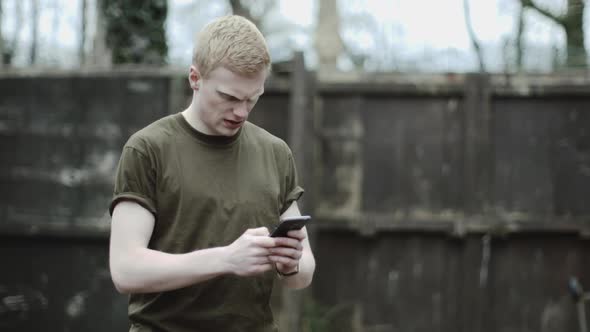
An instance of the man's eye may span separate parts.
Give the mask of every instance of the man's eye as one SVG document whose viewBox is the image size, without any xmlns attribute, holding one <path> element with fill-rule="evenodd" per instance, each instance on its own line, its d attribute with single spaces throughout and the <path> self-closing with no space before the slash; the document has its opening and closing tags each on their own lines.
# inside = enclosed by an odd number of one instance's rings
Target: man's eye
<svg viewBox="0 0 590 332">
<path fill-rule="evenodd" d="M 234 97 L 226 94 L 220 94 L 222 98 L 228 101 L 235 101 L 238 99 Z"/>
</svg>

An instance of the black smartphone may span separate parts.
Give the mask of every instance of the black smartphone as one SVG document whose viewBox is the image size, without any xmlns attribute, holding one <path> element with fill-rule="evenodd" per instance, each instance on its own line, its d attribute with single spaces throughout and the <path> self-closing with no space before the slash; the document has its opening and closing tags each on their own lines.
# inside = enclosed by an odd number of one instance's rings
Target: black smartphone
<svg viewBox="0 0 590 332">
<path fill-rule="evenodd" d="M 271 232 L 270 237 L 288 237 L 287 233 L 292 230 L 298 230 L 304 227 L 311 219 L 311 217 L 307 215 L 302 216 L 298 216 L 288 217 L 282 220 L 275 229 Z"/>
</svg>

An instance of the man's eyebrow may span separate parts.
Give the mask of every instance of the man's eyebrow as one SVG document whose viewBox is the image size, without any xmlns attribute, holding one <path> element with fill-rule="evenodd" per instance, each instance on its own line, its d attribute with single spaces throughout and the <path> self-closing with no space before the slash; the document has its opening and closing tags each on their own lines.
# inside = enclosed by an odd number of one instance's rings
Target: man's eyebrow
<svg viewBox="0 0 590 332">
<path fill-rule="evenodd" d="M 256 99 L 262 95 L 264 91 L 250 98 L 246 99 L 242 99 L 235 96 L 231 94 L 217 90 L 217 92 L 225 98 L 237 101 L 249 100 L 252 101 Z"/>
</svg>

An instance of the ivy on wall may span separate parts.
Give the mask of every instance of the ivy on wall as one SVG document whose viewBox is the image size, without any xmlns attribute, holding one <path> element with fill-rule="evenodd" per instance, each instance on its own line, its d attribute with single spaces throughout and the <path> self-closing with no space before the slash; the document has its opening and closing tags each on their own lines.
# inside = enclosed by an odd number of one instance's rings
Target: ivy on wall
<svg viewBox="0 0 590 332">
<path fill-rule="evenodd" d="M 125 1 L 115 0 L 102 0 L 102 9 L 106 27 L 106 43 L 112 52 L 112 64 L 120 64 L 125 63 L 159 65 L 166 63 L 168 49 L 165 32 L 165 23 L 168 7 L 167 0 L 129 0 Z"/>
</svg>

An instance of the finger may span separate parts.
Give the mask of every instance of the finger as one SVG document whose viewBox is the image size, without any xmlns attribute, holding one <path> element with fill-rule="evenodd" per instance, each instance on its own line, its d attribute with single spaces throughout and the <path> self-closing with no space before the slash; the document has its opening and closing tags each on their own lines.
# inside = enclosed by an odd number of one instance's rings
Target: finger
<svg viewBox="0 0 590 332">
<path fill-rule="evenodd" d="M 275 247 L 277 246 L 276 239 L 271 237 L 265 236 L 257 236 L 253 238 L 253 243 L 257 246 L 264 248 L 270 248 Z"/>
<path fill-rule="evenodd" d="M 291 248 L 285 247 L 277 247 L 269 249 L 269 251 L 272 255 L 276 255 L 290 257 L 295 259 L 299 259 L 302 255 L 302 251 Z"/>
<path fill-rule="evenodd" d="M 253 249 L 252 248 L 251 254 L 252 256 L 257 257 L 265 257 L 271 255 L 272 253 L 269 248 L 261 247 Z"/>
<path fill-rule="evenodd" d="M 268 257 L 271 262 L 283 264 L 287 267 L 294 267 L 298 265 L 299 264 L 299 260 L 283 256 L 272 255 Z"/>
<path fill-rule="evenodd" d="M 292 238 L 296 239 L 300 241 L 304 240 L 306 237 L 306 235 L 304 231 L 302 230 L 294 230 L 290 231 L 286 234 L 291 238 Z"/>
<path fill-rule="evenodd" d="M 267 228 L 265 227 L 260 227 L 258 228 L 251 228 L 246 230 L 245 234 L 254 235 L 264 236 L 268 236 L 269 234 L 269 232 Z"/>
<path fill-rule="evenodd" d="M 269 257 L 271 257 L 268 255 L 266 256 L 259 256 L 254 258 L 253 263 L 253 264 L 257 265 L 261 265 L 268 264 L 272 263 L 272 262 Z"/>
<path fill-rule="evenodd" d="M 278 247 L 289 247 L 301 250 L 302 246 L 301 241 L 295 239 L 283 237 L 278 237 L 273 239 L 275 239 L 275 245 Z"/>
</svg>

